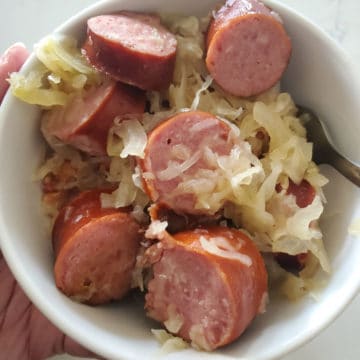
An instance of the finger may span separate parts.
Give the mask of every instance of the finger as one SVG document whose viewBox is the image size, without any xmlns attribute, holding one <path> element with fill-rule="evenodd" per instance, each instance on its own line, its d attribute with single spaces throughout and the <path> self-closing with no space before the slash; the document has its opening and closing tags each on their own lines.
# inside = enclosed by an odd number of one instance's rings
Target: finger
<svg viewBox="0 0 360 360">
<path fill-rule="evenodd" d="M 89 351 L 65 335 L 58 329 L 37 309 L 33 306 L 12 275 L 0 250 L 0 354 L 0 359 L 2 359 L 1 354 L 6 354 L 6 358 L 14 360 L 42 360 L 56 354 L 68 353 L 75 356 L 97 359 L 101 359 L 100 357 Z"/>
<path fill-rule="evenodd" d="M 5 314 L 5 310 L 8 306 L 10 302 L 13 292 L 14 292 L 16 283 L 5 261 L 0 250 L 0 286 L 1 290 L 0 301 L 0 330 Z"/>
<path fill-rule="evenodd" d="M 74 356 L 85 357 L 96 359 L 101 359 L 101 358 L 83 347 L 70 338 L 65 335 L 57 328 L 37 309 L 33 306 L 30 327 L 30 350 L 31 355 L 30 360 L 42 360 L 54 355 L 66 353 Z"/>
<path fill-rule="evenodd" d="M 17 360 L 24 359 L 24 354 L 27 354 L 27 339 L 29 316 L 29 311 L 31 304 L 21 289 L 17 284 L 0 252 L 0 350 L 0 359 L 8 359 Z"/>
<path fill-rule="evenodd" d="M 4 54 L 0 58 L 0 104 L 9 86 L 9 84 L 7 80 L 12 72 L 16 72 L 19 71 L 23 64 L 29 56 L 29 52 L 22 43 L 16 43 L 6 50 Z"/>
<path fill-rule="evenodd" d="M 86 349 L 69 337 L 66 336 L 65 339 L 64 344 L 64 348 L 65 352 L 69 354 L 74 356 L 85 357 L 94 359 L 105 360 L 105 359 L 97 355 Z"/>
</svg>

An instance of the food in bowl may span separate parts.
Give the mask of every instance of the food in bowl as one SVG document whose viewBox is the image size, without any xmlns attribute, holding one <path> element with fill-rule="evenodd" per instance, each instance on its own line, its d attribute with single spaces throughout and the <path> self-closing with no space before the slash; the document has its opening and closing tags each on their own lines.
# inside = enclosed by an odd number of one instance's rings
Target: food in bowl
<svg viewBox="0 0 360 360">
<path fill-rule="evenodd" d="M 199 348 L 211 350 L 235 340 L 257 314 L 265 310 L 267 286 L 264 258 L 269 262 L 268 268 L 287 278 L 285 290 L 290 296 L 305 287 L 317 264 L 329 272 L 329 265 L 322 243 L 322 235 L 317 223 L 323 209 L 322 186 L 327 182 L 311 159 L 311 144 L 306 142 L 305 131 L 296 115 L 296 108 L 289 94 L 280 92 L 278 86 L 271 88 L 285 69 L 290 51 L 288 38 L 280 31 L 285 48 L 275 79 L 245 93 L 253 98 L 241 98 L 233 88 L 231 75 L 222 80 L 218 71 L 211 68 L 213 62 L 224 60 L 215 40 L 219 37 L 229 41 L 229 25 L 221 25 L 211 37 L 205 62 L 204 36 L 209 20 L 192 17 L 162 16 L 163 26 L 154 15 L 123 12 L 89 19 L 89 32 L 83 51 L 90 64 L 85 61 L 71 39 L 48 38 L 37 50 L 38 57 L 46 66 L 24 78 L 19 74 L 12 77 L 14 93 L 33 103 L 49 107 L 42 116 L 42 131 L 50 146 L 46 161 L 38 173 L 44 192 L 44 206 L 55 220 L 53 236 L 56 257 L 55 276 L 58 288 L 78 300 L 94 304 L 123 297 L 132 286 L 146 289 L 146 307 L 150 316 L 163 323 L 167 330 L 184 338 Z M 138 57 L 144 47 L 126 49 L 111 32 L 128 22 L 141 26 L 142 21 L 153 30 L 154 38 L 171 42 L 164 60 L 166 69 L 174 65 L 174 76 L 170 82 L 167 69 L 158 86 L 159 75 L 151 76 L 151 70 L 159 71 L 150 55 Z M 234 10 L 226 20 L 241 33 L 245 17 L 260 19 L 250 22 L 249 27 L 265 18 L 270 29 L 283 29 L 278 16 L 257 2 L 251 2 L 252 6 L 262 8 L 247 15 Z M 116 68 L 112 60 L 125 55 L 150 65 L 143 76 Z M 229 1 L 217 13 L 221 21 L 224 10 L 242 8 L 242 1 Z M 269 69 L 268 58 L 263 56 L 254 68 L 245 63 L 244 68 L 257 75 L 257 66 Z M 272 37 L 260 36 L 257 43 L 268 48 Z M 281 270 L 277 263 L 289 270 L 288 261 L 295 269 L 297 275 Z M 143 228 L 144 237 L 140 241 L 136 226 Z M 172 63 L 175 41 L 177 41 L 176 62 Z M 130 224 L 128 236 L 124 236 L 124 223 Z M 99 268 L 98 250 L 104 267 Z M 129 86 L 135 84 L 147 93 Z M 114 292 L 113 281 L 120 286 Z M 134 248 L 128 246 L 133 238 Z"/>
</svg>

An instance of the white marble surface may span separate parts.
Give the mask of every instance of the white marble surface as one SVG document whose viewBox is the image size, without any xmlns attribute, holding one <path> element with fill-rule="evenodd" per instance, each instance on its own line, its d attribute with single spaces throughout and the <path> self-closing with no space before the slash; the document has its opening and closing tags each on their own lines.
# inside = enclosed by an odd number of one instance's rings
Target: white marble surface
<svg viewBox="0 0 360 360">
<path fill-rule="evenodd" d="M 17 41 L 22 41 L 30 48 L 40 38 L 50 32 L 70 16 L 86 6 L 95 2 L 95 0 L 72 0 L 68 1 L 50 0 L 0 0 L 0 11 L 2 18 L 0 25 L 0 52 L 4 51 L 8 46 Z M 314 0 L 310 1 L 296 0 L 283 0 L 288 6 L 294 8 L 307 17 L 323 29 L 331 36 L 338 41 L 358 65 L 360 74 L 360 43 L 359 39 L 360 31 L 360 0 Z M 283 358 L 282 360 L 301 360 L 306 358 L 321 360 L 360 360 L 360 345 L 358 340 L 360 331 L 360 295 L 354 301 L 336 321 L 311 342 Z M 53 360 L 69 360 L 74 358 L 67 356 L 58 356 Z"/>
</svg>

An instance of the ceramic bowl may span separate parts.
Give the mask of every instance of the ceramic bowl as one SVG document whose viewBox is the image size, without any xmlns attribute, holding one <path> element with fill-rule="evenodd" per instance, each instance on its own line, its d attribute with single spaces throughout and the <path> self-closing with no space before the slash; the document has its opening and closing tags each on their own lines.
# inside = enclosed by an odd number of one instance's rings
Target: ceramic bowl
<svg viewBox="0 0 360 360">
<path fill-rule="evenodd" d="M 0 109 L 0 227 L 1 249 L 17 279 L 30 298 L 52 322 L 83 345 L 109 359 L 149 359 L 156 355 L 159 345 L 149 330 L 158 326 L 145 318 L 141 302 L 129 301 L 94 308 L 76 303 L 61 294 L 55 286 L 53 276 L 53 257 L 50 238 L 44 227 L 44 219 L 40 206 L 41 191 L 38 183 L 32 182 L 32 175 L 42 158 L 43 143 L 39 131 L 39 109 L 21 102 L 8 94 Z M 323 172 L 331 179 L 325 190 L 328 201 L 322 223 L 325 241 L 333 270 L 329 283 L 316 299 L 305 297 L 295 303 L 284 300 L 271 301 L 265 314 L 258 317 L 246 332 L 235 343 L 213 353 L 203 353 L 190 349 L 168 355 L 167 359 L 271 359 L 284 355 L 312 338 L 338 316 L 360 289 L 360 240 L 348 234 L 348 227 L 355 219 L 360 217 L 360 191 L 330 167 L 324 167 Z M 274 1 L 265 2 L 280 14 L 293 43 L 293 52 L 291 62 L 282 81 L 282 88 L 292 94 L 296 102 L 314 109 L 327 125 L 336 146 L 348 157 L 359 163 L 360 105 L 359 101 L 360 85 L 354 66 L 339 47 L 317 27 L 291 9 Z M 114 0 L 100 2 L 76 15 L 55 31 L 84 39 L 86 19 L 94 15 L 114 12 L 122 9 L 142 11 L 160 11 L 199 15 L 205 14 L 218 0 L 195 1 L 191 0 Z M 27 72 L 35 65 L 36 59 L 32 56 L 22 71 Z"/>
</svg>

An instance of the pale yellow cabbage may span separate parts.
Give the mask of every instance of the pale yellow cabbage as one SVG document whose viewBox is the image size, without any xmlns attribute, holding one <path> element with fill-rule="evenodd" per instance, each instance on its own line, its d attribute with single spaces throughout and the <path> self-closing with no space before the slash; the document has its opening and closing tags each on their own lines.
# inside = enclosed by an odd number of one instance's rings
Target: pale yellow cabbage
<svg viewBox="0 0 360 360">
<path fill-rule="evenodd" d="M 51 87 L 51 85 L 45 87 L 44 84 L 48 71 L 45 67 L 39 66 L 37 70 L 33 70 L 26 76 L 19 73 L 12 73 L 10 76 L 10 88 L 13 95 L 30 104 L 39 105 L 46 107 L 50 107 L 54 105 L 65 105 L 69 99 L 69 95 L 65 92 Z"/>
<path fill-rule="evenodd" d="M 151 329 L 152 333 L 161 345 L 161 347 L 159 353 L 159 358 L 169 353 L 182 350 L 183 349 L 185 349 L 189 347 L 188 343 L 182 339 L 178 337 L 176 337 L 165 330 L 163 329 Z"/>
<path fill-rule="evenodd" d="M 177 37 L 178 47 L 174 78 L 168 90 L 160 92 L 148 91 L 149 111 L 140 119 L 128 119 L 124 122 L 116 121 L 109 134 L 107 150 L 110 157 L 110 168 L 89 177 L 91 185 L 103 181 L 116 183 L 119 187 L 111 194 L 102 194 L 102 205 L 120 207 L 133 205 L 133 215 L 141 221 L 146 221 L 147 216 L 144 210 L 149 201 L 142 188 L 139 172 L 131 156 L 143 157 L 147 133 L 170 116 L 182 111 L 201 110 L 214 114 L 232 125 L 232 139 L 236 137 L 232 151 L 227 156 L 219 156 L 211 151 L 210 146 L 199 146 L 199 153 L 187 155 L 186 149 L 179 147 L 175 149 L 177 159 L 159 174 L 164 180 L 181 175 L 199 160 L 200 155 L 205 157 L 209 164 L 213 164 L 215 170 L 201 169 L 190 177 L 184 176 L 174 193 L 182 192 L 195 193 L 197 199 L 195 207 L 213 214 L 224 208 L 224 215 L 237 226 L 245 228 L 263 253 L 284 252 L 293 255 L 309 251 L 311 260 L 298 277 L 290 275 L 285 279 L 284 288 L 295 297 L 300 296 L 311 288 L 310 283 L 314 273 L 308 269 L 315 269 L 318 263 L 326 272 L 331 271 L 322 239 L 322 234 L 317 225 L 325 200 L 322 190 L 327 180 L 312 161 L 312 145 L 306 141 L 306 132 L 296 115 L 297 109 L 289 93 L 281 93 L 279 83 L 268 91 L 252 99 L 243 99 L 224 93 L 208 74 L 204 62 L 204 35 L 209 18 L 183 17 L 166 15 L 161 18 Z M 18 87 L 29 100 L 31 89 L 45 91 L 48 97 L 41 97 L 42 105 L 64 104 L 72 94 L 98 81 L 97 75 L 87 65 L 72 41 L 68 39 L 62 43 L 50 38 L 37 49 L 38 56 L 46 66 L 40 69 L 40 78 L 29 74 L 30 84 Z M 312 204 L 304 208 L 299 208 L 293 195 L 286 195 L 289 179 L 298 184 L 304 178 L 316 189 L 316 196 Z M 268 149 L 259 160 L 252 152 L 249 139 L 256 136 L 260 130 L 266 132 L 270 138 Z M 47 162 L 41 170 L 41 175 L 59 166 L 57 156 Z M 94 169 L 83 164 L 85 160 L 77 156 L 77 167 L 86 172 Z M 84 186 L 88 185 L 83 177 L 74 179 Z M 16 82 L 21 83 L 22 79 L 17 79 L 12 86 L 16 90 Z M 277 184 L 281 185 L 282 191 L 276 188 Z"/>
<path fill-rule="evenodd" d="M 63 145 L 62 147 L 57 149 L 58 150 L 46 159 L 46 160 L 36 172 L 33 178 L 35 180 L 43 180 L 47 175 L 51 174 L 55 175 L 61 179 L 64 171 L 63 164 L 68 164 L 67 172 L 71 171 L 71 175 L 70 179 L 66 179 L 66 182 L 61 182 L 59 186 L 66 190 L 77 187 L 82 190 L 93 188 L 99 188 L 104 187 L 108 175 L 107 166 L 107 160 L 103 157 L 89 157 L 70 147 Z"/>
<path fill-rule="evenodd" d="M 121 158 L 125 158 L 129 156 L 136 156 L 140 158 L 144 158 L 144 152 L 147 142 L 147 136 L 145 130 L 138 120 L 137 118 L 124 118 L 123 117 L 114 119 L 115 125 L 110 129 L 107 144 L 107 152 L 109 156 L 120 156 Z"/>
<path fill-rule="evenodd" d="M 136 204 L 143 210 L 150 200 L 141 189 L 134 184 L 133 175 L 135 171 L 135 165 L 133 159 L 128 158 L 124 159 L 117 157 L 112 157 L 111 160 L 109 169 L 106 180 L 109 182 L 118 184 L 117 189 L 110 194 L 101 194 L 101 202 L 103 207 L 113 207 L 118 208 Z M 139 211 L 138 207 L 136 210 Z"/>
</svg>

